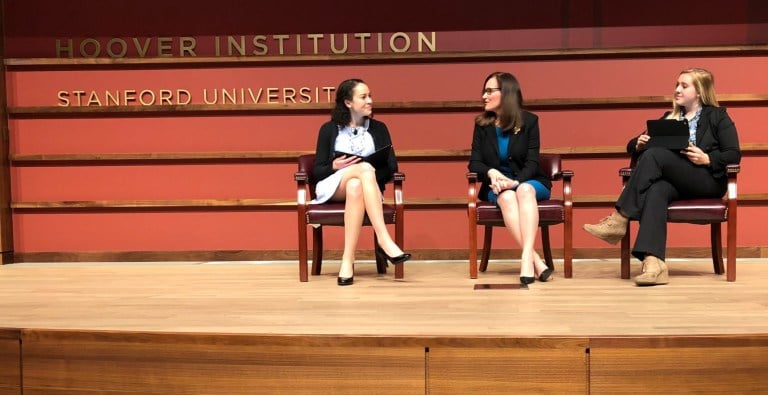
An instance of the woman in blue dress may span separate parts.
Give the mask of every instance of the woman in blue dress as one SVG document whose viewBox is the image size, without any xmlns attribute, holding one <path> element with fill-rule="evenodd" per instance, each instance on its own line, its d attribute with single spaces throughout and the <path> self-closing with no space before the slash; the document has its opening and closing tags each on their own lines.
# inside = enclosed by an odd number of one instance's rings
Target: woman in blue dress
<svg viewBox="0 0 768 395">
<path fill-rule="evenodd" d="M 316 198 L 312 203 L 322 203 L 328 201 L 345 202 L 344 221 L 344 249 L 337 283 L 341 286 L 353 284 L 355 251 L 366 212 L 377 237 L 380 249 L 393 264 L 400 264 L 410 259 L 411 255 L 403 252 L 390 236 L 384 221 L 382 204 L 384 187 L 398 169 L 394 150 L 390 150 L 387 160 L 373 164 L 360 160 L 376 151 L 392 144 L 389 132 L 385 124 L 372 118 L 373 101 L 368 87 L 361 79 L 350 79 L 342 82 L 337 89 L 335 105 L 330 121 L 321 126 L 317 142 L 314 176 L 319 180 L 316 186 Z M 337 151 L 351 155 L 336 155 Z"/>
<path fill-rule="evenodd" d="M 470 159 L 468 167 L 471 172 L 477 173 L 482 184 L 478 195 L 479 199 L 496 203 L 501 210 L 507 230 L 522 248 L 520 276 L 520 283 L 531 284 L 537 276 L 540 281 L 549 281 L 553 271 L 549 269 L 534 249 L 539 220 L 537 202 L 549 198 L 552 185 L 539 166 L 540 136 L 537 116 L 522 109 L 522 95 L 519 83 L 511 73 L 495 72 L 487 77 L 482 92 L 484 111 L 476 117 Z"/>
</svg>

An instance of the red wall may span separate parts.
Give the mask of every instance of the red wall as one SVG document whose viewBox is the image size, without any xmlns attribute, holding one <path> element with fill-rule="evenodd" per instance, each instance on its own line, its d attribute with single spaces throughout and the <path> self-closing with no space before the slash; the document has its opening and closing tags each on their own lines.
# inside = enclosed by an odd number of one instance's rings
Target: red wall
<svg viewBox="0 0 768 395">
<path fill-rule="evenodd" d="M 724 45 L 765 43 L 768 36 L 768 7 L 757 1 L 732 1 L 727 12 L 710 12 L 715 2 L 699 1 L 692 12 L 658 12 L 669 8 L 668 2 L 644 2 L 642 6 L 604 1 L 565 2 L 561 1 L 521 2 L 514 9 L 507 1 L 488 4 L 505 12 L 482 11 L 469 2 L 425 6 L 369 5 L 371 16 L 360 16 L 337 8 L 308 4 L 300 16 L 279 4 L 265 5 L 193 1 L 178 7 L 142 1 L 108 5 L 95 1 L 77 2 L 78 6 L 51 1 L 5 1 L 6 58 L 52 57 L 51 43 L 58 38 L 191 36 L 205 37 L 230 35 L 437 31 L 439 51 L 535 48 L 612 47 L 652 45 Z M 13 70 L 6 72 L 9 107 L 56 106 L 60 90 L 186 89 L 192 93 L 193 103 L 202 103 L 202 89 L 334 87 L 342 80 L 353 76 L 366 79 L 377 102 L 478 100 L 484 77 L 494 70 L 510 71 L 520 79 L 525 99 L 646 96 L 670 95 L 679 70 L 696 65 L 715 72 L 718 94 L 768 93 L 768 56 L 734 58 L 671 56 L 667 58 L 537 61 L 473 63 L 280 65 L 178 69 L 58 70 Z M 309 115 L 281 114 L 245 116 L 177 116 L 71 119 L 11 119 L 10 154 L 260 151 L 313 150 L 318 126 L 328 118 L 327 114 Z M 14 220 L 15 252 L 70 251 L 287 250 L 296 248 L 295 213 L 217 212 L 79 213 L 15 213 Z M 201 164 L 195 165 L 12 167 L 12 198 L 13 202 L 80 200 L 295 198 L 294 164 Z M 657 117 L 666 109 L 569 110 L 540 111 L 542 140 L 544 148 L 621 145 L 642 129 L 646 119 Z M 377 118 L 389 124 L 397 150 L 428 149 L 467 149 L 471 143 L 473 112 L 380 114 Z M 406 221 L 407 249 L 458 249 L 466 247 L 466 212 L 456 211 L 408 211 Z M 465 162 L 403 162 L 406 197 L 465 197 Z M 575 171 L 574 195 L 616 194 L 621 183 L 616 170 L 627 163 L 624 159 L 567 160 L 564 167 Z M 729 108 L 738 127 L 742 143 L 764 143 L 765 106 Z M 765 246 L 758 230 L 767 217 L 764 208 L 740 207 L 739 246 Z M 768 163 L 764 158 L 746 157 L 740 179 L 740 193 L 766 192 L 756 173 Z M 576 209 L 575 247 L 605 247 L 579 230 L 582 223 L 591 222 L 606 214 L 606 209 Z M 690 226 L 670 233 L 670 246 L 708 246 L 707 228 Z M 340 248 L 340 231 L 330 231 L 328 247 Z M 509 239 L 498 235 L 498 244 L 516 248 Z M 555 248 L 561 246 L 560 229 L 554 229 Z M 439 218 L 441 232 L 434 232 L 435 218 Z"/>
</svg>

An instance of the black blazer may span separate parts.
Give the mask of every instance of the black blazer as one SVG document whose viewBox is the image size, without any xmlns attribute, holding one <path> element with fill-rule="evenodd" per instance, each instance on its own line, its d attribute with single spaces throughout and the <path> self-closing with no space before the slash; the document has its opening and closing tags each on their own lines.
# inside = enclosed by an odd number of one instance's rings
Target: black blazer
<svg viewBox="0 0 768 395">
<path fill-rule="evenodd" d="M 539 181 L 550 190 L 552 186 L 551 181 L 546 177 L 540 167 L 539 161 L 540 145 L 540 133 L 537 115 L 523 110 L 523 125 L 521 130 L 516 134 L 510 131 L 509 151 L 502 156 L 499 152 L 496 130 L 494 125 L 481 126 L 476 124 L 474 130 L 471 154 L 468 166 L 469 171 L 477 173 L 482 184 L 479 193 L 479 198 L 485 201 L 490 188 L 490 181 L 486 173 L 492 168 L 499 170 L 502 158 L 507 161 L 513 179 L 519 182 L 530 180 Z"/>
<path fill-rule="evenodd" d="M 335 141 L 339 131 L 339 127 L 334 121 L 329 121 L 322 125 L 320 129 L 317 141 L 314 174 L 315 179 L 319 181 L 333 174 L 332 163 L 334 159 L 334 153 Z M 392 144 L 391 138 L 387 126 L 382 122 L 369 118 L 369 126 L 368 131 L 372 136 L 376 150 Z M 385 184 L 391 180 L 394 174 L 398 169 L 394 148 L 393 147 L 389 155 L 386 166 L 375 167 L 377 182 L 381 191 L 384 191 Z"/>
<path fill-rule="evenodd" d="M 709 155 L 710 161 L 708 168 L 714 178 L 724 177 L 727 164 L 740 164 L 741 154 L 736 127 L 724 107 L 703 106 L 696 132 L 696 145 Z M 633 155 L 633 164 L 643 151 L 636 152 L 637 136 L 629 141 L 626 151 Z M 671 112 L 666 112 L 661 118 L 666 118 Z"/>
</svg>

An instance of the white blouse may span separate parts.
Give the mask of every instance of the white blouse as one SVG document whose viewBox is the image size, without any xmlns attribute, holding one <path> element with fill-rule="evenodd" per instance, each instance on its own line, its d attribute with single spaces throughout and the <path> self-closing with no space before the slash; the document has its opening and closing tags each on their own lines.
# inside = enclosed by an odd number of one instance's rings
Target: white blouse
<svg viewBox="0 0 768 395">
<path fill-rule="evenodd" d="M 367 119 L 364 126 L 355 128 L 348 126 L 341 128 L 338 133 L 335 142 L 334 150 L 365 157 L 375 152 L 375 146 L 372 135 L 368 132 L 369 122 Z M 349 168 L 342 168 L 317 183 L 315 188 L 316 198 L 311 201 L 313 204 L 326 202 L 332 197 L 340 185 L 343 173 Z"/>
</svg>

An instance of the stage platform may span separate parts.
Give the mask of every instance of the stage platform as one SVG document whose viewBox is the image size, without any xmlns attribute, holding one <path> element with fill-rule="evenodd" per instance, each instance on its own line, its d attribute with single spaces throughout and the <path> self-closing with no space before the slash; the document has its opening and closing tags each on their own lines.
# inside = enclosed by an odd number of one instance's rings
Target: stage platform
<svg viewBox="0 0 768 395">
<path fill-rule="evenodd" d="M 574 279 L 563 279 L 560 265 L 553 282 L 531 284 L 528 289 L 476 289 L 476 284 L 518 284 L 517 262 L 491 262 L 488 272 L 471 281 L 466 262 L 408 262 L 403 281 L 394 280 L 393 273 L 378 277 L 372 263 L 358 263 L 353 287 L 336 286 L 337 262 L 326 262 L 323 274 L 300 284 L 297 263 L 238 262 L 22 264 L 0 266 L 0 394 L 75 393 L 111 392 L 123 394 L 174 393 L 382 393 L 386 394 L 541 393 L 768 393 L 768 260 L 739 259 L 736 283 L 714 274 L 710 260 L 670 260 L 671 283 L 665 286 L 637 287 L 629 280 L 620 280 L 618 260 L 587 260 L 574 262 Z M 632 263 L 633 276 L 641 265 Z"/>
</svg>

